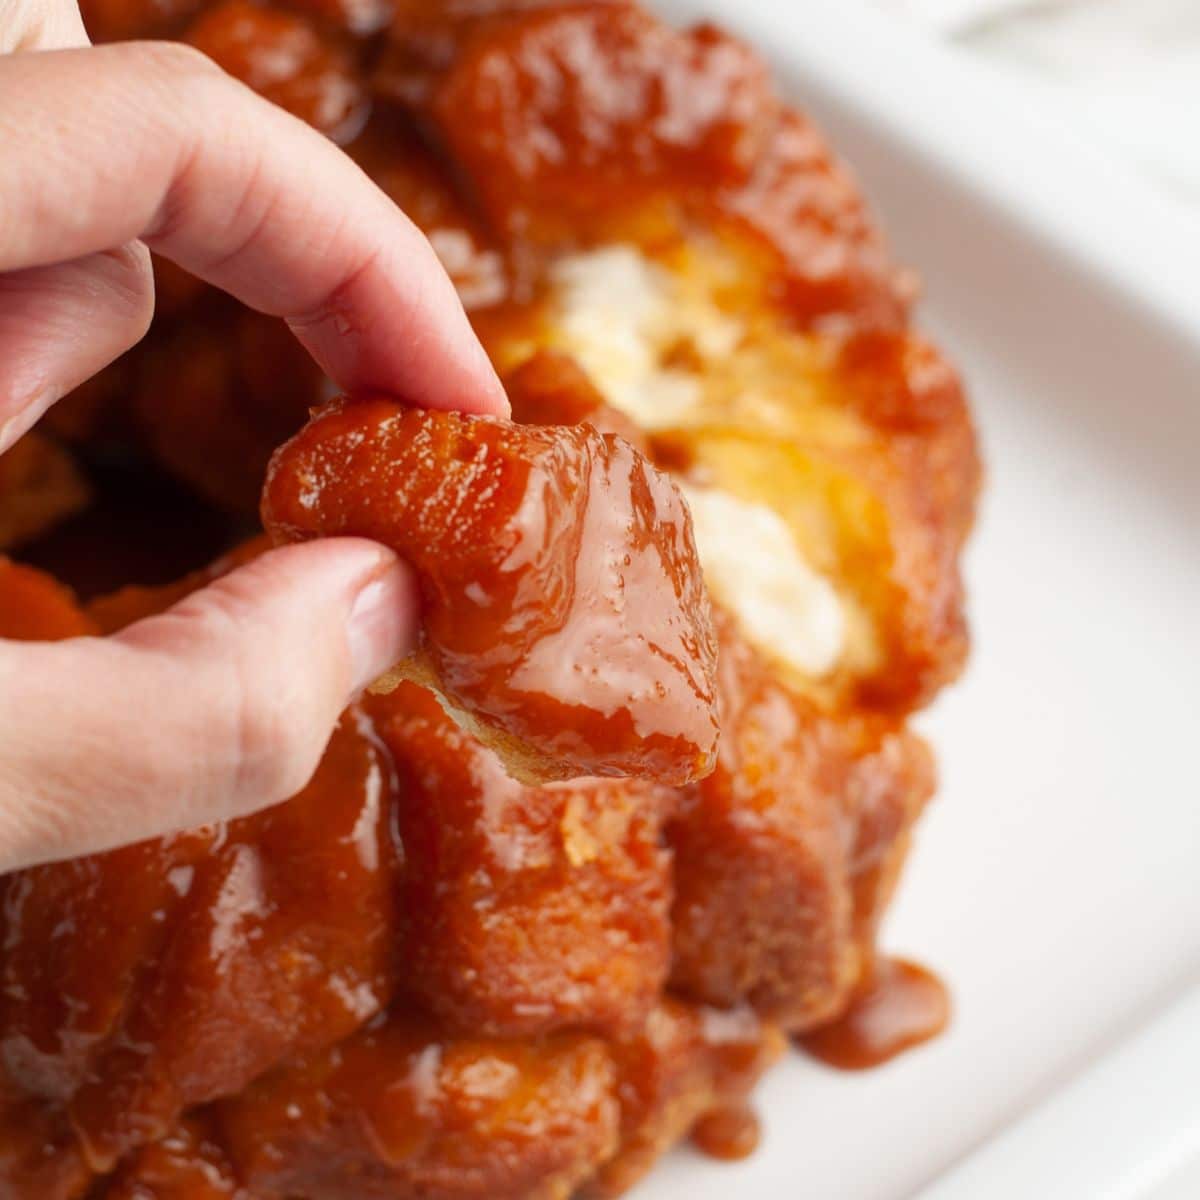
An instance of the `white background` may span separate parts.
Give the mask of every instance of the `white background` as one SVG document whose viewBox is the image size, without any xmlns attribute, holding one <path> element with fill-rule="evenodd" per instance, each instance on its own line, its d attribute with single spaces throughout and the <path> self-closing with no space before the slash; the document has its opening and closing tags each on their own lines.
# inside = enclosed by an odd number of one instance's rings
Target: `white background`
<svg viewBox="0 0 1200 1200">
<path fill-rule="evenodd" d="M 1129 159 L 1200 216 L 1200 0 L 874 0 L 881 6 L 902 14 L 977 60 L 979 67 L 1009 77 L 1014 85 L 1100 144 Z"/>
<path fill-rule="evenodd" d="M 957 1016 L 947 1037 L 872 1074 L 840 1075 L 794 1057 L 769 1075 L 761 1095 L 767 1138 L 749 1162 L 722 1168 L 683 1152 L 653 1174 L 635 1195 L 644 1200 L 1132 1200 L 1197 1200 L 1200 1189 L 1200 990 L 1200 838 L 1200 757 L 1197 753 L 1200 663 L 1200 227 L 1176 184 L 1146 185 L 1111 132 L 1035 90 L 995 47 L 1029 26 L 969 26 L 952 39 L 859 0 L 655 0 L 675 20 L 711 15 L 767 51 L 785 93 L 810 110 L 858 175 L 900 259 L 919 264 L 927 289 L 921 320 L 964 366 L 982 433 L 990 481 L 968 565 L 976 649 L 968 677 L 923 720 L 941 754 L 943 790 L 926 818 L 882 944 L 939 968 L 952 982 Z M 1045 19 L 1080 20 L 1099 0 Z"/>
</svg>

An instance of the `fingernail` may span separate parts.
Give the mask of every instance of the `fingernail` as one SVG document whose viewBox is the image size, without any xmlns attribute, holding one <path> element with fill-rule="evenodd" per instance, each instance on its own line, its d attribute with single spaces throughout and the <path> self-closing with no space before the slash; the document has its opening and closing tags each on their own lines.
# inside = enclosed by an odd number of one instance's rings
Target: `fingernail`
<svg viewBox="0 0 1200 1200">
<path fill-rule="evenodd" d="M 396 561 L 367 581 L 358 593 L 351 610 L 347 630 L 353 675 L 353 694 L 359 692 L 398 663 L 413 647 L 417 613 L 416 591 L 411 572 Z"/>
<path fill-rule="evenodd" d="M 511 418 L 511 404 L 503 385 L 489 359 L 488 366 L 495 380 L 494 394 L 497 405 L 497 415 L 507 418 Z"/>
<path fill-rule="evenodd" d="M 0 453 L 7 449 L 28 431 L 55 402 L 64 394 L 61 388 L 42 387 L 31 393 L 6 414 L 0 411 Z"/>
<path fill-rule="evenodd" d="M 473 411 L 506 418 L 511 418 L 511 405 L 505 389 L 493 362 L 481 343 L 476 340 L 473 344 L 472 354 L 476 361 L 475 368 L 480 379 L 487 379 L 487 393 L 481 397 L 478 391 L 474 391 L 471 406 L 462 405 L 465 411 Z"/>
</svg>

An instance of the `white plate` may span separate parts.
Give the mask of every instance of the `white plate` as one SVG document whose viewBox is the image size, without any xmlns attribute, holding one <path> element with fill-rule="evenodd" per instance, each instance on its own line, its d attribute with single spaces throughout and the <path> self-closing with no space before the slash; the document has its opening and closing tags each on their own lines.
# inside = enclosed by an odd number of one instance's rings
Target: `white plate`
<svg viewBox="0 0 1200 1200">
<path fill-rule="evenodd" d="M 966 370 L 991 474 L 980 527 L 967 561 L 976 649 L 967 677 L 923 722 L 940 750 L 944 787 L 926 821 L 882 943 L 943 971 L 956 993 L 956 1020 L 949 1036 L 873 1074 L 837 1075 L 797 1057 L 774 1071 L 759 1094 L 767 1132 L 763 1151 L 732 1168 L 680 1153 L 638 1189 L 637 1200 L 897 1200 L 927 1192 L 938 1200 L 1168 1200 L 1199 1195 L 1200 1001 L 1183 1001 L 1153 1029 L 1040 1109 L 1044 1101 L 1200 978 L 1200 468 L 1200 229 L 1115 164 L 1038 123 L 1006 90 L 894 22 L 847 0 L 658 0 L 672 19 L 710 15 L 770 52 L 785 90 L 811 110 L 856 170 L 900 257 L 919 266 L 928 286 L 923 319 Z M 1035 1115 L 972 1159 L 971 1153 L 1028 1110 Z"/>
</svg>

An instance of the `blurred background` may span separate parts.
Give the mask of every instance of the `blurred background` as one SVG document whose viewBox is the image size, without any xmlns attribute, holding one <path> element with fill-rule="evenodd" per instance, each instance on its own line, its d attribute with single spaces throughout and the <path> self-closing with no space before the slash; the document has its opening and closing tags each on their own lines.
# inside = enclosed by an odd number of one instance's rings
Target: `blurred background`
<svg viewBox="0 0 1200 1200">
<path fill-rule="evenodd" d="M 977 59 L 980 67 L 1008 78 L 1050 116 L 1059 115 L 1134 163 L 1200 220 L 1200 0 L 873 0 L 927 30 L 930 36 L 946 40 Z"/>
</svg>

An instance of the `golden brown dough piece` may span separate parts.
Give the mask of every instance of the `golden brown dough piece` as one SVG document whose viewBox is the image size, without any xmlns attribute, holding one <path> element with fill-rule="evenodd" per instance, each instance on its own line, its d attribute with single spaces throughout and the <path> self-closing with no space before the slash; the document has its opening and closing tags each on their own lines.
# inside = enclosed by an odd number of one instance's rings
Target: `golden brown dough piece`
<svg viewBox="0 0 1200 1200">
<path fill-rule="evenodd" d="M 396 121 L 393 114 L 381 113 L 349 147 L 349 153 L 398 207 L 423 230 L 455 286 L 464 305 L 469 311 L 497 304 L 510 294 L 512 264 L 496 245 L 494 237 L 465 195 L 456 187 L 444 167 L 414 131 Z"/>
<path fill-rule="evenodd" d="M 928 754 L 920 741 L 889 723 L 828 714 L 778 681 L 765 660 L 746 644 L 723 613 L 718 622 L 721 650 L 718 678 L 723 732 L 716 772 L 687 791 L 667 834 L 675 856 L 676 899 L 673 911 L 673 986 L 691 997 L 721 1006 L 744 1002 L 791 1031 L 801 1031 L 837 1015 L 845 1006 L 871 952 L 875 923 L 902 857 L 906 836 L 934 785 Z"/>
<path fill-rule="evenodd" d="M 481 1038 L 451 1039 L 418 1016 L 395 1012 L 334 1049 L 301 1058 L 220 1107 L 220 1120 L 237 1172 L 254 1194 L 298 1200 L 394 1200 L 398 1197 L 428 1197 L 440 1200 L 565 1200 L 617 1147 L 619 1114 L 614 1092 L 614 1065 L 602 1041 L 576 1035 L 561 1035 L 538 1042 L 495 1041 Z"/>
<path fill-rule="evenodd" d="M 322 374 L 282 321 L 247 310 L 233 309 L 219 297 L 211 310 L 162 334 L 139 355 L 130 395 L 133 425 L 154 458 L 210 501 L 232 512 L 255 513 L 266 467 L 273 449 L 303 425 L 308 410 L 322 399 Z"/>
<path fill-rule="evenodd" d="M 92 1170 L 107 1171 L 128 1150 L 165 1135 L 185 1107 L 236 1091 L 292 1051 L 323 1045 L 345 1036 L 382 1007 L 393 989 L 393 862 L 390 765 L 360 715 L 346 714 L 312 782 L 293 801 L 248 818 L 95 856 L 20 872 L 9 879 L 5 908 L 6 947 L 0 1015 L 0 1049 L 9 1091 L 68 1112 L 79 1148 Z"/>
<path fill-rule="evenodd" d="M 77 600 L 70 590 L 43 572 L 15 563 L 0 554 L 0 638 L 37 641 L 51 641 L 98 632 L 93 623 L 79 608 Z"/>
<path fill-rule="evenodd" d="M 23 1095 L 0 1076 L 0 1192 L 9 1200 L 78 1200 L 87 1192 L 93 1176 L 74 1141 L 66 1115 L 61 1109 Z"/>
<path fill-rule="evenodd" d="M 288 6 L 307 15 L 327 28 L 352 34 L 358 37 L 368 37 L 385 26 L 398 4 L 406 0 L 290 0 Z"/>
<path fill-rule="evenodd" d="M 779 1034 L 746 1010 L 723 1012 L 666 1001 L 652 1012 L 642 1028 L 616 1044 L 565 1034 L 530 1043 L 449 1037 L 416 1015 L 395 1011 L 333 1050 L 306 1056 L 217 1107 L 217 1118 L 238 1175 L 252 1193 L 308 1200 L 381 1200 L 416 1196 L 439 1200 L 565 1200 L 567 1196 L 610 1197 L 623 1193 L 707 1111 L 742 1099 L 785 1047 Z"/>
<path fill-rule="evenodd" d="M 834 1013 L 854 981 L 856 964 L 850 933 L 852 915 L 838 802 L 842 777 L 836 726 L 822 719 L 811 705 L 788 692 L 730 626 L 719 627 L 722 633 L 719 676 L 723 735 L 715 774 L 689 791 L 669 835 L 676 859 L 677 896 L 672 916 L 674 944 L 672 985 L 697 999 L 727 1006 L 745 1000 L 775 1018 L 793 1025 Z"/>
<path fill-rule="evenodd" d="M 25 435 L 0 456 L 0 552 L 12 549 L 35 538 L 85 507 L 90 499 L 90 488 L 67 451 L 51 439 L 35 431 Z"/>
<path fill-rule="evenodd" d="M 341 144 L 350 141 L 359 133 L 367 117 L 369 103 L 365 87 L 355 72 L 352 58 L 346 49 L 326 43 L 313 26 L 302 18 L 243 0 L 227 0 L 204 11 L 188 30 L 185 39 L 212 58 L 218 65 L 265 97 Z"/>
<path fill-rule="evenodd" d="M 160 1142 L 144 1147 L 130 1156 L 111 1179 L 102 1180 L 89 1195 L 89 1200 L 258 1200 L 238 1184 L 224 1151 L 216 1142 L 206 1122 L 194 1117 L 184 1121 Z"/>
<path fill-rule="evenodd" d="M 395 1010 L 333 1049 L 303 1056 L 260 1080 L 235 1099 L 220 1102 L 183 1123 L 163 1142 L 133 1155 L 111 1181 L 98 1187 L 93 1200 L 281 1200 L 416 1200 L 565 1200 L 570 1195 L 596 1200 L 621 1195 L 704 1114 L 741 1102 L 785 1047 L 781 1035 L 744 1008 L 729 1013 L 665 1000 L 640 1029 L 615 1044 L 570 1034 L 532 1042 L 503 1042 L 476 1036 L 453 1038 L 414 1013 Z"/>
<path fill-rule="evenodd" d="M 534 428 L 491 419 L 413 410 L 383 399 L 332 402 L 274 456 L 263 495 L 263 523 L 277 542 L 346 534 L 375 538 L 396 550 L 418 573 L 424 606 L 422 647 L 397 672 L 436 689 L 480 738 L 499 752 L 515 775 L 533 781 L 584 775 L 639 775 L 664 783 L 681 784 L 711 771 L 717 734 L 713 686 L 715 645 L 687 509 L 673 483 L 622 440 L 585 426 Z"/>
<path fill-rule="evenodd" d="M 522 4 L 510 2 L 411 6 L 399 12 L 392 30 L 393 50 L 377 72 L 377 87 L 411 106 L 436 132 L 447 156 L 469 177 L 487 215 L 505 238 L 549 248 L 653 236 L 698 218 L 745 242 L 764 276 L 764 292 L 784 301 L 795 319 L 807 324 L 835 317 L 892 328 L 904 320 L 912 283 L 893 268 L 854 184 L 808 120 L 781 107 L 762 60 L 745 45 L 708 25 L 678 32 L 631 3 Z"/>
<path fill-rule="evenodd" d="M 160 36 L 174 29 L 204 5 L 204 0 L 80 0 L 80 10 L 88 33 L 93 42 L 107 42 Z"/>
<path fill-rule="evenodd" d="M 650 453 L 649 443 L 645 434 L 633 420 L 610 405 L 585 372 L 571 356 L 553 350 L 543 349 L 535 352 L 508 375 L 504 382 L 510 401 L 513 419 L 523 424 L 556 426 L 586 423 L 600 431 L 617 434 L 641 452 Z"/>
<path fill-rule="evenodd" d="M 392 753 L 401 783 L 396 818 L 408 860 L 400 888 L 399 954 L 405 965 L 401 988 L 437 1017 L 449 1033 L 537 1037 L 566 1027 L 618 1034 L 638 1028 L 656 1001 L 666 978 L 669 957 L 670 855 L 660 843 L 661 824 L 674 800 L 673 792 L 637 781 L 585 779 L 531 788 L 513 780 L 493 754 L 450 720 L 430 692 L 405 682 L 392 693 L 366 701 L 381 738 Z"/>
<path fill-rule="evenodd" d="M 617 1066 L 621 1121 L 620 1149 L 580 1191 L 582 1200 L 600 1200 L 621 1195 L 630 1188 L 707 1113 L 744 1101 L 765 1071 L 783 1055 L 787 1043 L 777 1029 L 759 1019 L 750 1008 L 721 1010 L 665 999 L 651 1014 L 639 1033 L 613 1044 L 612 1050 Z"/>
</svg>

